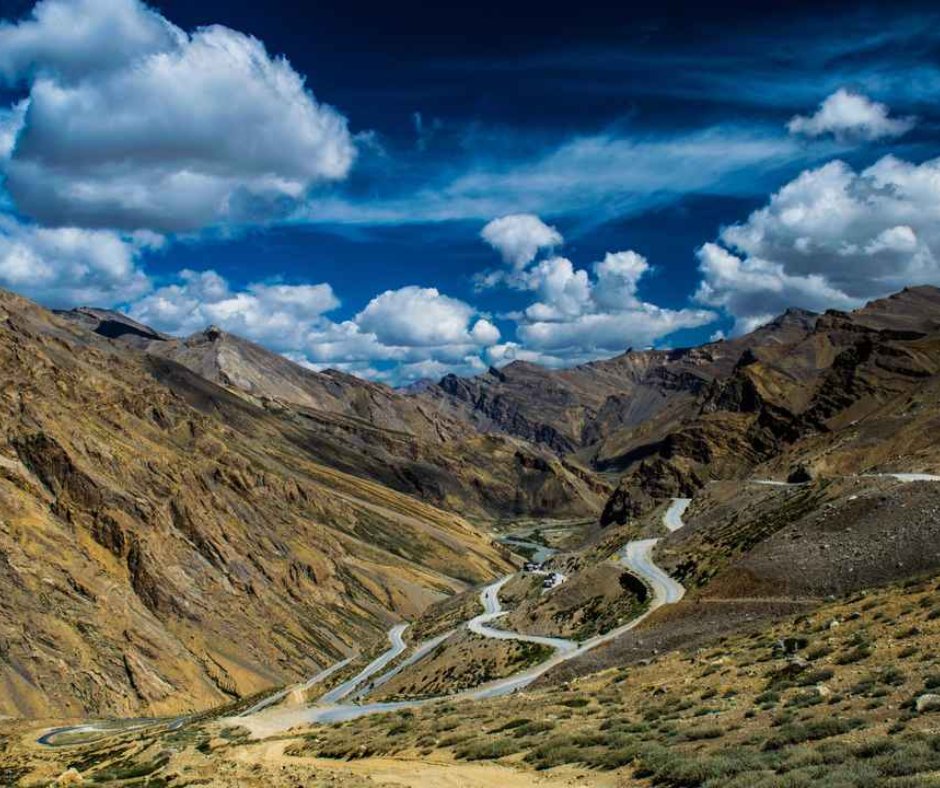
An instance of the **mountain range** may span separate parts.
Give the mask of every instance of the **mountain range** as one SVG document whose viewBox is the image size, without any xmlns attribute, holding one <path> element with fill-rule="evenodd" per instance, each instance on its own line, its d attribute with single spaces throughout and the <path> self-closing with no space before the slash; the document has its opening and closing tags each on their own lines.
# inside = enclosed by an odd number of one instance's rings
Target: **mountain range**
<svg viewBox="0 0 940 788">
<path fill-rule="evenodd" d="M 167 336 L 115 312 L 89 307 L 54 313 L 11 293 L 0 292 L 0 410 L 4 427 L 0 448 L 0 715 L 69 717 L 168 714 L 209 707 L 307 676 L 381 638 L 386 630 L 509 570 L 516 559 L 490 535 L 493 524 L 537 518 L 592 522 L 594 550 L 674 496 L 691 497 L 711 484 L 762 475 L 780 481 L 874 472 L 939 470 L 940 289 L 912 288 L 849 313 L 789 311 L 750 334 L 694 348 L 628 351 L 614 358 L 558 371 L 519 361 L 470 379 L 451 376 L 398 391 L 333 370 L 313 371 L 214 326 L 185 338 Z M 701 580 L 704 563 L 687 564 L 693 551 L 676 560 L 676 572 Z"/>
</svg>

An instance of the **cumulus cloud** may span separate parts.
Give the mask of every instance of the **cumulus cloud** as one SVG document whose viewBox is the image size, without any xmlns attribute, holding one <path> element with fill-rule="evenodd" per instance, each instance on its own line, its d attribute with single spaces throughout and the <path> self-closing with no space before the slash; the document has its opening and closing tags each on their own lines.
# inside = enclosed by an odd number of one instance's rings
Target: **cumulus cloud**
<svg viewBox="0 0 940 788">
<path fill-rule="evenodd" d="M 721 307 L 738 320 L 734 331 L 739 334 L 792 306 L 821 310 L 830 307 L 847 309 L 910 285 L 940 283 L 940 158 L 914 165 L 889 155 L 859 173 L 840 160 L 806 171 L 772 195 L 767 206 L 752 213 L 746 221 L 724 228 L 717 243 L 706 243 L 697 251 L 703 278 L 695 299 L 704 305 Z"/>
<path fill-rule="evenodd" d="M 436 289 L 410 286 L 380 294 L 350 320 L 334 321 L 326 316 L 341 304 L 329 284 L 252 283 L 238 290 L 216 271 L 184 271 L 171 283 L 131 303 L 128 313 L 136 320 L 176 336 L 195 333 L 212 324 L 262 344 L 311 369 L 335 368 L 365 377 L 396 383 L 451 371 L 472 375 L 485 368 L 479 354 L 500 339 L 499 329 L 467 303 L 441 294 Z"/>
<path fill-rule="evenodd" d="M 886 104 L 873 101 L 864 95 L 840 88 L 825 99 L 815 114 L 808 116 L 796 115 L 786 125 L 791 134 L 815 137 L 831 134 L 838 139 L 859 139 L 871 141 L 901 136 L 911 130 L 916 123 L 915 117 L 891 118 Z"/>
<path fill-rule="evenodd" d="M 637 289 L 640 278 L 650 270 L 650 266 L 646 258 L 633 251 L 627 251 L 616 253 L 607 253 L 604 260 L 595 264 L 594 269 L 597 279 L 594 296 L 600 307 L 616 310 L 635 305 L 637 301 Z"/>
<path fill-rule="evenodd" d="M 285 58 L 272 58 L 259 40 L 216 24 L 187 34 L 137 0 L 43 0 L 25 22 L 0 27 L 0 73 L 9 81 L 29 84 L 29 98 L 12 153 L 3 165 L 7 188 L 21 210 L 47 225 L 188 231 L 219 224 L 260 221 L 282 213 L 316 184 L 345 178 L 356 152 L 345 118 L 331 107 L 318 103 Z"/>
<path fill-rule="evenodd" d="M 494 324 L 485 318 L 480 318 L 474 325 L 470 333 L 474 341 L 483 346 L 493 345 L 499 341 L 500 337 L 500 331 Z"/>
<path fill-rule="evenodd" d="M 475 310 L 464 302 L 440 294 L 437 289 L 411 286 L 395 290 L 389 290 L 377 296 L 354 319 L 360 328 L 375 335 L 382 344 L 398 346 L 434 346 L 473 343 L 466 327 Z"/>
<path fill-rule="evenodd" d="M 438 377 L 449 372 L 460 374 L 475 374 L 486 369 L 479 355 L 499 340 L 499 331 L 487 318 L 475 316 L 478 312 L 469 304 L 442 294 L 435 289 L 410 286 L 381 293 L 352 319 L 340 322 L 325 321 L 307 333 L 300 349 L 311 362 L 320 366 L 342 364 L 352 369 L 381 362 L 391 362 L 393 366 L 374 376 L 394 384 L 430 377 Z"/>
<path fill-rule="evenodd" d="M 539 299 L 525 310 L 526 317 L 533 320 L 563 320 L 568 317 L 579 315 L 591 307 L 592 295 L 592 285 L 585 270 L 575 270 L 571 261 L 562 257 L 554 257 L 538 263 L 525 279 L 528 288 L 535 291 Z"/>
<path fill-rule="evenodd" d="M 638 294 L 639 281 L 652 269 L 646 258 L 632 250 L 610 253 L 592 266 L 593 278 L 588 270 L 576 268 L 570 259 L 555 255 L 531 265 L 538 248 L 527 247 L 522 257 L 509 256 L 507 261 L 525 260 L 522 266 L 507 277 L 494 276 L 488 285 L 503 283 L 515 289 L 533 293 L 533 300 L 522 312 L 507 316 L 516 321 L 516 340 L 491 345 L 486 352 L 490 362 L 497 365 L 516 360 L 530 361 L 556 367 L 620 353 L 630 346 L 649 346 L 679 329 L 698 327 L 712 322 L 717 317 L 712 311 L 701 309 L 668 309 L 643 301 Z"/>
<path fill-rule="evenodd" d="M 254 283 L 239 291 L 233 291 L 226 280 L 214 271 L 182 270 L 178 276 L 178 282 L 160 288 L 132 304 L 130 314 L 134 319 L 163 331 L 181 335 L 193 333 L 213 324 L 278 350 L 291 350 L 302 344 L 308 331 L 320 321 L 322 315 L 340 305 L 329 284 L 294 285 Z"/>
<path fill-rule="evenodd" d="M 490 221 L 481 232 L 482 239 L 499 252 L 505 262 L 516 271 L 522 270 L 535 258 L 540 249 L 563 245 L 563 237 L 555 228 L 544 223 L 539 217 L 529 214 L 511 214 Z"/>
<path fill-rule="evenodd" d="M 622 312 L 582 314 L 570 320 L 553 322 L 539 321 L 520 326 L 518 333 L 526 347 L 541 351 L 552 351 L 563 356 L 573 354 L 579 357 L 614 354 L 635 346 L 646 347 L 680 329 L 698 327 L 713 322 L 716 316 L 710 311 L 689 309 L 677 310 L 664 309 L 652 304 L 641 304 L 637 308 Z"/>
<path fill-rule="evenodd" d="M 45 228 L 22 223 L 9 216 L 0 215 L 0 285 L 37 300 L 51 307 L 71 307 L 77 304 L 111 306 L 142 295 L 150 289 L 151 283 L 139 264 L 139 257 L 144 250 L 160 246 L 163 238 L 147 233 L 124 235 L 108 231 L 73 228 Z"/>
<path fill-rule="evenodd" d="M 186 35 L 157 13 L 135 0 L 43 0 L 35 5 L 29 18 L 17 24 L 0 23 L 0 74 L 10 83 L 24 81 L 38 75 L 52 76 L 69 81 L 80 79 L 94 73 L 120 68 L 138 57 L 167 51 L 182 42 Z"/>
</svg>

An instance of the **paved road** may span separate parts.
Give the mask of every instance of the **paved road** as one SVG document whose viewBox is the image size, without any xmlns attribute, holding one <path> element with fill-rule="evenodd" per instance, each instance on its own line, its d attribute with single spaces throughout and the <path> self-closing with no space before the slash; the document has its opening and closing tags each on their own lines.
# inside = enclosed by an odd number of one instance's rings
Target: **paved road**
<svg viewBox="0 0 940 788">
<path fill-rule="evenodd" d="M 480 599 L 485 611 L 468 622 L 468 627 L 471 632 L 485 637 L 502 640 L 512 640 L 535 643 L 551 647 L 563 653 L 567 653 L 577 648 L 577 643 L 568 639 L 523 634 L 488 626 L 489 623 L 509 613 L 503 609 L 499 600 L 499 591 L 515 575 L 509 575 L 488 586 L 481 592 Z"/>
<path fill-rule="evenodd" d="M 499 591 L 513 576 L 505 577 L 484 588 L 480 596 L 485 611 L 467 623 L 470 630 L 487 637 L 540 642 L 555 646 L 556 652 L 547 660 L 513 676 L 492 681 L 473 689 L 450 695 L 415 701 L 355 704 L 323 705 L 322 701 L 310 707 L 299 709 L 272 710 L 241 722 L 257 736 L 271 735 L 298 725 L 339 722 L 374 714 L 415 707 L 445 699 L 451 702 L 474 700 L 503 696 L 524 688 L 551 669 L 631 630 L 659 607 L 679 601 L 684 594 L 685 589 L 652 562 L 652 552 L 659 539 L 648 539 L 628 543 L 618 554 L 618 560 L 626 568 L 643 578 L 651 588 L 650 605 L 641 616 L 609 632 L 579 643 L 558 638 L 545 638 L 491 628 L 486 624 L 504 614 L 498 597 Z M 688 506 L 688 499 L 675 499 L 664 516 L 664 523 L 671 532 L 683 526 L 682 515 Z M 666 523 L 666 514 L 671 522 Z"/>
<path fill-rule="evenodd" d="M 940 475 L 921 473 L 882 473 L 878 474 L 863 474 L 868 477 L 884 477 L 893 478 L 904 482 L 927 481 L 940 481 Z"/>
<path fill-rule="evenodd" d="M 340 722 L 372 714 L 419 706 L 445 699 L 451 702 L 473 700 L 503 696 L 524 688 L 551 669 L 631 630 L 660 606 L 680 601 L 685 589 L 652 562 L 652 552 L 659 539 L 647 539 L 628 543 L 618 554 L 618 562 L 645 580 L 652 591 L 649 606 L 641 616 L 611 631 L 580 643 L 564 639 L 529 635 L 494 628 L 487 625 L 505 613 L 499 600 L 499 591 L 514 575 L 504 577 L 483 589 L 480 596 L 485 611 L 467 623 L 470 630 L 486 637 L 540 643 L 552 646 L 556 651 L 549 659 L 520 673 L 456 694 L 415 701 L 375 703 L 339 703 L 403 652 L 406 646 L 402 637 L 407 625 L 396 625 L 389 633 L 391 647 L 352 678 L 322 696 L 314 705 L 303 708 L 269 708 L 288 694 L 286 690 L 262 701 L 243 715 L 229 719 L 232 724 L 247 727 L 257 736 L 271 735 L 301 724 Z M 409 664 L 416 662 L 454 632 L 449 632 L 420 646 L 408 660 L 374 681 L 373 687 L 385 682 Z M 683 526 L 682 516 L 690 503 L 689 499 L 674 499 L 662 520 L 669 531 L 675 531 Z M 39 739 L 39 743 L 54 746 L 51 740 L 57 735 L 81 730 L 98 731 L 97 725 L 53 729 Z M 308 689 L 349 663 L 348 659 L 316 675 L 302 686 Z M 189 718 L 179 718 L 169 723 L 179 726 Z"/>
<path fill-rule="evenodd" d="M 407 648 L 402 636 L 408 625 L 401 624 L 395 626 L 389 631 L 388 636 L 391 643 L 391 647 L 370 663 L 357 675 L 331 690 L 321 697 L 318 702 L 326 704 L 336 703 L 344 698 L 370 677 L 379 672 Z"/>
<path fill-rule="evenodd" d="M 683 526 L 683 522 L 682 518 L 692 501 L 690 498 L 674 498 L 664 515 L 663 522 L 666 527 L 670 532 L 674 532 Z"/>
<path fill-rule="evenodd" d="M 923 473 L 900 473 L 867 473 L 859 475 L 863 478 L 892 478 L 904 482 L 915 482 L 919 481 L 936 482 L 940 482 L 940 475 Z M 770 486 L 793 487 L 807 486 L 807 482 L 794 483 L 765 479 L 750 479 L 752 483 Z"/>
<path fill-rule="evenodd" d="M 369 695 L 376 689 L 393 678 L 405 669 L 418 662 L 430 653 L 444 641 L 460 630 L 456 628 L 446 632 L 417 646 L 413 653 L 395 667 L 370 683 L 353 696 L 352 700 L 359 700 Z"/>
<path fill-rule="evenodd" d="M 278 702 L 297 689 L 303 691 L 309 689 L 315 685 L 324 681 L 330 676 L 346 666 L 353 660 L 355 656 L 352 656 L 325 669 L 301 684 L 288 687 L 264 699 L 237 716 L 244 717 L 250 716 Z"/>
</svg>

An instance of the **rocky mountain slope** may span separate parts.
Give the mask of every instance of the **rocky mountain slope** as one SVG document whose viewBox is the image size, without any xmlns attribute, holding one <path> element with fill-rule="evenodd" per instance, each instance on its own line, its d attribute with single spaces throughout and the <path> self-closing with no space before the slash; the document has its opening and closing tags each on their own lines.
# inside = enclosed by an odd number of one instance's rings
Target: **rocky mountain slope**
<svg viewBox="0 0 940 788">
<path fill-rule="evenodd" d="M 547 447 L 568 461 L 618 483 L 602 514 L 603 523 L 624 522 L 671 496 L 692 494 L 708 480 L 746 476 L 762 464 L 777 460 L 776 471 L 785 477 L 803 461 L 825 468 L 799 447 L 817 435 L 830 450 L 846 437 L 845 427 L 852 426 L 871 443 L 887 416 L 876 418 L 886 409 L 903 409 L 903 399 L 933 385 L 940 367 L 940 290 L 929 286 L 907 289 L 849 314 L 830 310 L 824 316 L 793 309 L 746 336 L 685 349 L 629 351 L 616 358 L 555 371 L 520 361 L 467 380 L 448 375 L 435 386 L 422 385 L 411 398 L 435 403 L 439 410 L 470 422 L 483 432 L 518 436 Z M 858 470 L 885 460 L 876 451 L 868 457 L 856 456 L 850 467 Z"/>
<path fill-rule="evenodd" d="M 930 471 L 938 467 L 936 397 L 940 384 L 940 290 L 932 287 L 912 288 L 850 313 L 827 311 L 804 335 L 782 343 L 748 348 L 727 376 L 713 381 L 696 400 L 693 412 L 641 448 L 642 458 L 629 469 L 605 509 L 603 522 L 624 521 L 670 495 L 690 495 L 709 479 L 743 478 L 764 469 L 778 478 L 800 480 L 825 472 L 852 473 L 873 470 Z"/>
<path fill-rule="evenodd" d="M 80 717 L 164 714 L 212 705 L 308 675 L 383 634 L 392 621 L 412 617 L 430 603 L 507 570 L 502 551 L 464 519 L 319 461 L 317 441 L 300 416 L 263 408 L 212 383 L 171 360 L 150 355 L 87 330 L 10 293 L 0 292 L 0 695 L 0 715 Z"/>
<path fill-rule="evenodd" d="M 334 370 L 317 372 L 303 367 L 252 342 L 214 327 L 182 339 L 168 337 L 107 310 L 83 308 L 60 313 L 61 317 L 114 340 L 119 345 L 139 348 L 158 358 L 171 360 L 243 399 L 276 415 L 303 433 L 302 440 L 319 461 L 337 469 L 375 481 L 440 506 L 483 519 L 534 515 L 593 516 L 600 512 L 613 487 L 572 459 L 561 459 L 549 449 L 508 435 L 481 435 L 472 424 L 444 412 L 438 403 L 402 395 L 389 387 Z"/>
<path fill-rule="evenodd" d="M 664 416 L 666 420 L 680 418 L 712 380 L 729 375 L 747 348 L 786 344 L 805 334 L 815 321 L 815 315 L 793 309 L 770 324 L 741 339 L 676 350 L 629 350 L 614 359 L 596 361 L 568 369 L 552 370 L 521 360 L 469 380 L 448 375 L 435 386 L 423 386 L 414 396 L 435 402 L 441 410 L 458 415 L 485 431 L 513 435 L 544 444 L 561 453 L 576 453 L 594 461 L 601 470 L 618 467 L 617 444 L 626 440 L 622 435 Z"/>
</svg>

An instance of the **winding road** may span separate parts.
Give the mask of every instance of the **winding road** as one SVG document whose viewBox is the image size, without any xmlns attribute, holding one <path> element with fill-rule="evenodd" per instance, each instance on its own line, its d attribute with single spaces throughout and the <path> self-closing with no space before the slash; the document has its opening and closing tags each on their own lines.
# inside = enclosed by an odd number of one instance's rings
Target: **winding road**
<svg viewBox="0 0 940 788">
<path fill-rule="evenodd" d="M 237 716 L 246 717 L 255 714 L 266 708 L 275 704 L 296 690 L 304 691 L 323 681 L 352 662 L 355 656 L 351 656 L 341 661 L 336 663 L 317 674 L 302 684 L 290 686 L 262 700 Z"/>
<path fill-rule="evenodd" d="M 664 515 L 663 522 L 666 527 L 671 533 L 683 527 L 683 522 L 682 517 L 692 502 L 692 498 L 674 498 Z"/>
<path fill-rule="evenodd" d="M 469 630 L 481 636 L 497 639 L 539 643 L 553 647 L 556 651 L 550 658 L 522 672 L 455 694 L 413 701 L 339 704 L 335 701 L 348 694 L 350 690 L 337 697 L 335 689 L 307 708 L 277 709 L 237 720 L 256 736 L 269 736 L 299 725 L 339 722 L 372 714 L 417 707 L 445 699 L 451 702 L 485 699 L 507 695 L 524 688 L 551 669 L 631 630 L 661 606 L 678 602 L 686 590 L 656 565 L 651 558 L 658 539 L 645 539 L 628 543 L 617 553 L 616 560 L 625 568 L 642 578 L 651 589 L 649 605 L 644 613 L 624 625 L 580 643 L 571 640 L 522 634 L 490 627 L 491 622 L 506 614 L 499 600 L 499 591 L 514 575 L 504 577 L 485 587 L 479 597 L 485 610 L 466 624 Z M 664 526 L 671 532 L 683 527 L 682 517 L 691 501 L 685 498 L 674 499 L 663 516 Z M 378 670 L 371 669 L 387 655 L 383 655 L 354 679 L 360 685 Z M 392 676 L 386 675 L 374 680 L 372 687 L 380 686 Z M 418 648 L 422 656 L 432 650 L 426 643 Z M 420 659 L 417 651 L 407 662 L 412 665 Z M 435 646 L 456 630 L 437 638 Z M 391 673 L 400 672 L 404 664 L 393 669 Z M 383 662 L 388 664 L 400 651 Z"/>
<path fill-rule="evenodd" d="M 577 644 L 572 641 L 560 638 L 524 634 L 490 627 L 489 623 L 503 616 L 507 615 L 509 611 L 503 609 L 499 600 L 499 592 L 504 585 L 516 575 L 509 575 L 486 587 L 481 593 L 480 600 L 484 607 L 484 612 L 468 622 L 467 626 L 470 631 L 481 636 L 501 640 L 511 640 L 534 643 L 551 647 L 563 653 L 567 653 L 577 648 Z"/>
<path fill-rule="evenodd" d="M 304 683 L 277 692 L 228 721 L 249 728 L 255 736 L 271 735 L 302 724 L 338 722 L 372 714 L 419 706 L 445 699 L 451 702 L 474 700 L 503 696 L 524 688 L 553 668 L 631 630 L 661 606 L 678 602 L 686 590 L 653 562 L 652 553 L 659 539 L 645 539 L 627 543 L 616 555 L 616 560 L 624 567 L 644 580 L 651 590 L 649 604 L 643 614 L 615 629 L 579 643 L 571 640 L 518 633 L 489 626 L 495 620 L 507 614 L 499 601 L 499 591 L 514 575 L 508 575 L 485 587 L 479 597 L 485 610 L 466 624 L 471 632 L 488 638 L 536 643 L 552 647 L 555 651 L 550 658 L 521 672 L 456 694 L 411 701 L 364 703 L 351 702 L 364 697 L 409 666 L 416 663 L 459 629 L 452 630 L 419 645 L 410 657 L 389 671 L 372 680 L 407 648 L 403 638 L 407 624 L 396 625 L 389 632 L 390 647 L 353 677 L 327 692 L 312 705 L 301 708 L 275 708 L 276 704 L 298 688 L 308 689 L 324 681 L 351 662 L 351 657 L 323 670 Z M 674 499 L 663 516 L 663 525 L 672 533 L 683 526 L 682 517 L 691 501 L 685 498 Z M 54 746 L 56 736 L 82 731 L 101 732 L 109 723 L 93 724 L 54 729 L 47 732 L 38 740 L 41 745 Z M 170 727 L 179 727 L 190 719 L 183 717 L 169 721 Z M 168 723 L 153 721 L 154 725 Z"/>
<path fill-rule="evenodd" d="M 408 624 L 395 625 L 389 632 L 390 647 L 355 676 L 326 693 L 312 705 L 304 708 L 272 708 L 295 690 L 312 688 L 349 664 L 354 655 L 323 670 L 302 684 L 292 686 L 268 696 L 229 721 L 250 729 L 254 735 L 271 735 L 301 724 L 338 722 L 372 714 L 419 706 L 438 701 L 475 700 L 502 696 L 524 688 L 551 669 L 633 629 L 659 607 L 680 601 L 686 590 L 653 562 L 652 553 L 660 539 L 644 539 L 630 542 L 618 551 L 616 561 L 645 581 L 651 590 L 649 605 L 643 614 L 624 625 L 580 643 L 566 639 L 529 635 L 491 627 L 490 623 L 507 614 L 499 600 L 499 591 L 514 575 L 504 577 L 485 587 L 479 596 L 485 610 L 466 624 L 470 631 L 487 638 L 538 643 L 552 647 L 555 653 L 542 663 L 509 677 L 492 681 L 473 689 L 450 695 L 411 701 L 376 703 L 339 703 L 345 699 L 359 700 L 433 651 L 440 643 L 460 630 L 460 626 L 419 645 L 407 659 L 377 678 L 371 679 L 407 649 L 403 636 Z M 38 744 L 51 747 L 82 743 L 73 740 L 57 746 L 56 737 L 82 733 L 119 733 L 162 725 L 174 731 L 192 720 L 191 715 L 171 719 L 103 721 L 50 729 L 37 739 Z M 670 533 L 683 527 L 683 517 L 692 500 L 687 498 L 674 498 L 663 516 L 663 524 Z M 890 478 L 905 482 L 940 481 L 940 475 L 923 473 L 871 473 L 860 476 Z M 501 541 L 540 550 L 534 558 L 544 560 L 555 551 L 542 545 L 511 537 L 504 537 Z M 765 479 L 750 479 L 752 483 L 775 486 L 802 486 L 798 484 Z"/>
<path fill-rule="evenodd" d="M 384 668 L 407 648 L 403 638 L 403 634 L 408 624 L 398 624 L 390 630 L 388 636 L 392 646 L 365 667 L 360 673 L 326 693 L 318 702 L 329 704 L 336 703 L 346 697 L 371 676 L 377 673 Z"/>
</svg>

